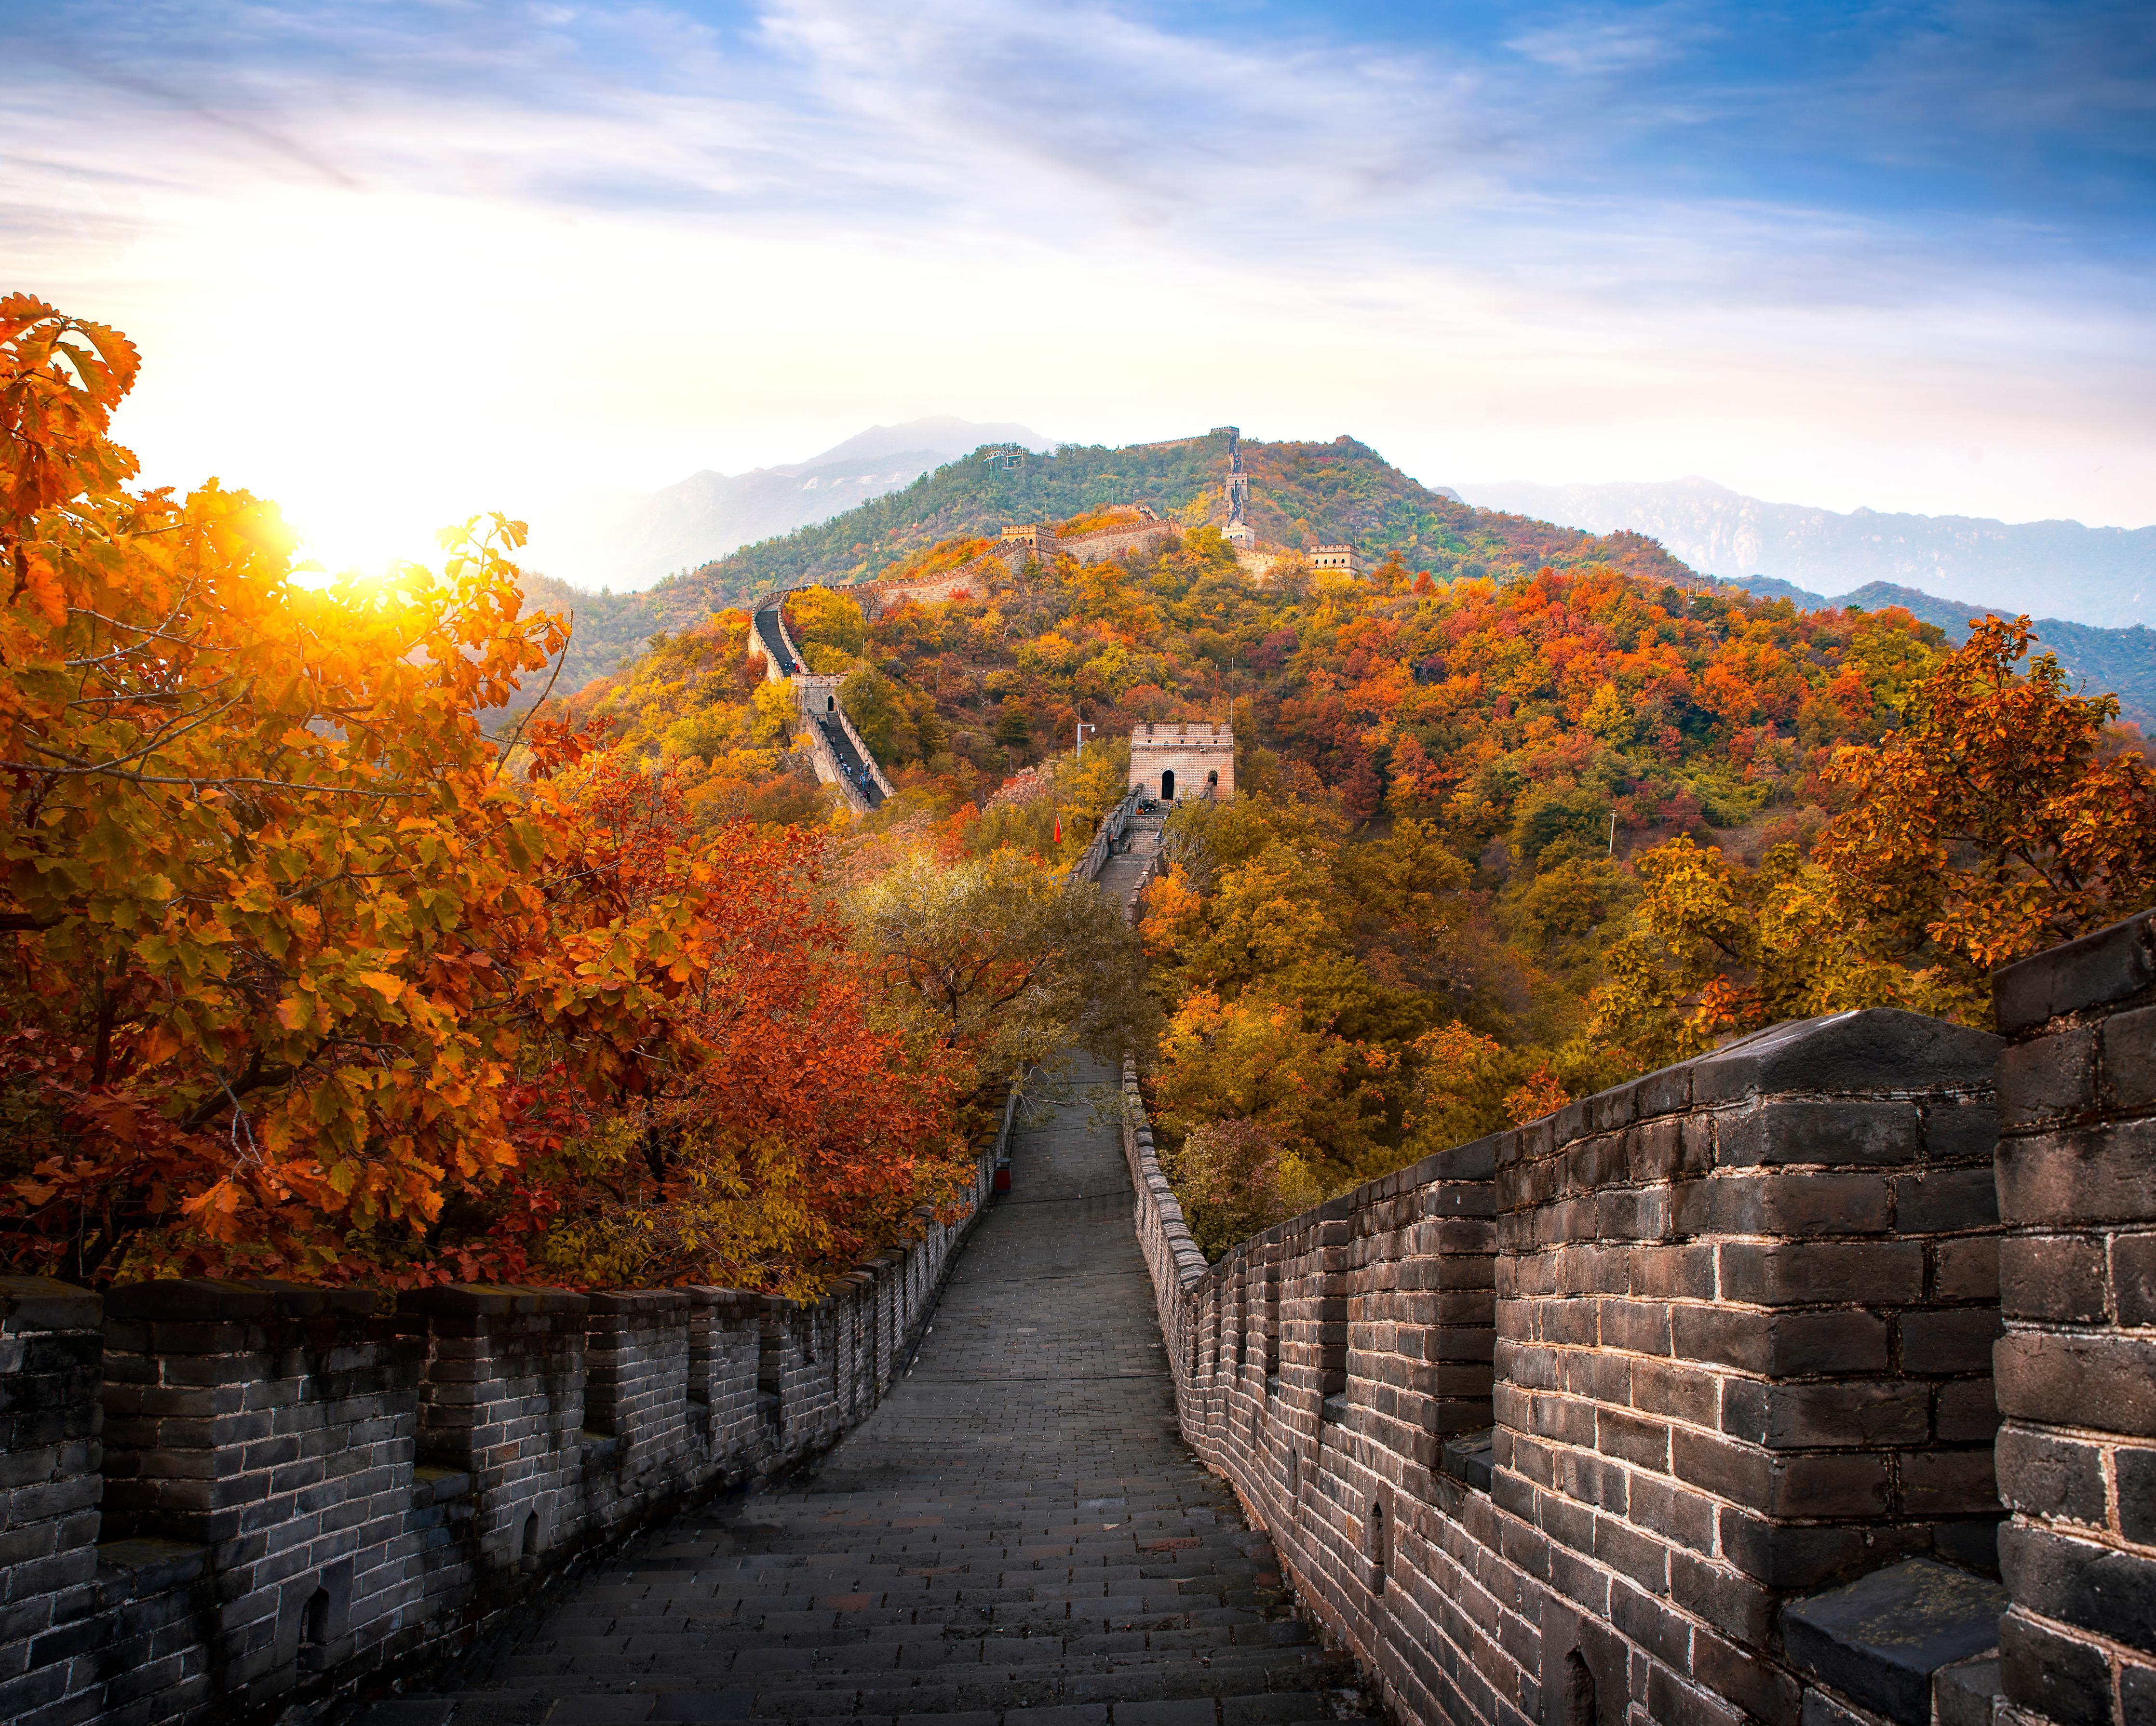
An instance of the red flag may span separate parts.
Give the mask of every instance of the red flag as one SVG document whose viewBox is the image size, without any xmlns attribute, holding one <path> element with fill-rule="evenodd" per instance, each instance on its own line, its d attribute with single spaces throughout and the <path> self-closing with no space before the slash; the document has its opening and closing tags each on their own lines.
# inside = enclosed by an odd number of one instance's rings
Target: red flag
<svg viewBox="0 0 2156 1726">
<path fill-rule="evenodd" d="M 1059 845 L 1062 843 L 1063 834 L 1059 811 L 1055 816 L 1054 829 L 1054 842 Z"/>
</svg>

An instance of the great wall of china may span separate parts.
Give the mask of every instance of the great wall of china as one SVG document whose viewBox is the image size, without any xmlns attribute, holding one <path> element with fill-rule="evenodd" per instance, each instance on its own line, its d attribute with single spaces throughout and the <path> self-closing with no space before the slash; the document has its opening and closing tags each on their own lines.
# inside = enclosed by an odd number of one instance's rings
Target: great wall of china
<svg viewBox="0 0 2156 1726">
<path fill-rule="evenodd" d="M 783 607 L 790 596 L 824 584 L 807 584 L 766 595 L 752 608 L 746 645 L 749 656 L 763 659 L 767 679 L 792 685 L 814 772 L 820 782 L 834 786 L 851 812 L 865 814 L 894 794 L 892 786 L 839 704 L 838 689 L 844 678 L 809 672 L 788 630 Z M 870 620 L 904 603 L 939 603 L 982 587 L 993 564 L 998 575 L 1016 576 L 1029 560 L 1070 556 L 1082 563 L 1123 556 L 1173 530 L 1148 505 L 1139 504 L 1125 511 L 1133 519 L 1067 536 L 1059 535 L 1053 523 L 1022 524 L 1004 529 L 995 545 L 958 567 L 926 578 L 858 584 L 830 588 L 856 602 Z"/>
<path fill-rule="evenodd" d="M 264 1283 L 143 1283 L 98 1294 L 33 1278 L 0 1282 L 6 1522 L 0 1532 L 0 1718 L 32 1726 L 193 1726 L 346 1698 L 493 1634 L 508 1664 L 368 1706 L 362 1726 L 943 1717 L 978 1726 L 1295 1726 L 1376 1710 L 1417 1726 L 2142 1726 L 2156 1723 L 2156 911 L 1999 972 L 1994 1035 L 1891 1011 L 1786 1023 L 1372 1182 L 1205 1262 L 1162 1172 L 1134 1064 L 1109 1115 L 1079 1100 L 1019 1124 L 1008 1099 L 959 1221 L 936 1219 L 814 1307 L 721 1289 L 335 1291 Z M 1071 871 L 1132 910 L 1158 864 L 1160 822 L 1132 791 Z M 752 648 L 829 718 L 835 691 L 803 667 L 776 598 L 752 616 Z M 1233 1533 L 1158 1440 L 1155 1409 L 1233 1496 L 1250 1531 Z M 935 1338 L 938 1291 L 963 1253 L 970 1291 Z M 1148 1344 L 1116 1291 L 1136 1277 L 1158 1319 Z M 1076 1239 L 1101 1263 L 1100 1305 L 1079 1302 Z M 887 789 L 844 716 L 819 735 L 843 772 L 842 737 Z M 1084 1219 L 1116 1223 L 1132 1262 L 1121 1271 Z M 1364 1689 L 1279 1602 L 1281 1587 Z M 1079 1154 L 1091 1132 L 1128 1181 Z"/>
<path fill-rule="evenodd" d="M 1427 1726 L 1763 1722 L 1770 1726 L 2147 1726 L 2156 1670 L 2156 912 L 2009 968 L 1996 984 L 2001 1037 L 1885 1010 L 1787 1024 L 1386 1177 L 1204 1262 L 1159 1170 L 1133 1068 L 1123 1078 L 1122 1143 L 1181 1434 L 1270 1537 L 1307 1617 L 1359 1663 L 1392 1714 Z M 17 1722 L 223 1719 L 285 1693 L 317 1693 L 467 1636 L 569 1557 L 720 1487 L 808 1459 L 874 1408 L 920 1333 L 966 1227 L 924 1220 L 924 1237 L 814 1309 L 713 1289 L 591 1294 L 475 1288 L 389 1295 L 253 1284 L 140 1283 L 105 1295 L 19 1278 L 0 1291 L 8 1481 L 0 1706 Z M 1075 872 L 1131 905 L 1154 865 L 1158 829 L 1123 807 Z M 983 1150 L 971 1217 L 992 1191 L 1005 1132 Z"/>
</svg>

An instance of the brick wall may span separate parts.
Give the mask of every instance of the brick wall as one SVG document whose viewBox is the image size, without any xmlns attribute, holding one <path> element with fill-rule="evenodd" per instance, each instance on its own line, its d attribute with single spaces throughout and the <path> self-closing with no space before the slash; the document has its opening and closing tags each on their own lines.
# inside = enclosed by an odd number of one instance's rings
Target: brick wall
<svg viewBox="0 0 2156 1726">
<path fill-rule="evenodd" d="M 2005 1335 L 1998 1346 L 1999 1489 L 2013 1514 L 2000 1545 L 2012 1609 L 2002 1630 L 2002 1679 L 2010 1719 L 2073 1726 L 2144 1726 L 2156 1719 L 2156 916 L 2146 914 L 2004 971 L 1997 981 L 1998 1021 L 2012 1042 L 1999 1070 L 1999 1196 L 2008 1232 L 2000 1247 Z"/>
<path fill-rule="evenodd" d="M 949 1225 L 924 1213 L 918 1242 L 864 1268 L 814 1306 L 708 1288 L 598 1293 L 473 1286 L 391 1293 L 200 1281 L 126 1284 L 100 1296 L 41 1279 L 0 1279 L 0 1718 L 16 1726 L 148 1726 L 224 1720 L 271 1705 L 319 1701 L 395 1665 L 432 1659 L 529 1591 L 540 1575 L 699 1496 L 813 1457 L 872 1408 L 918 1338 L 949 1260 L 992 1191 L 1001 1134 L 983 1140 L 964 1222 Z"/>
<path fill-rule="evenodd" d="M 1372 1183 L 1204 1263 L 1156 1162 L 1134 1071 L 1126 1072 L 1127 1134 L 1141 1242 L 1155 1281 L 1185 1436 L 1270 1531 L 1310 1613 L 1360 1659 L 1399 1715 L 1418 1722 L 1928 1722 L 1937 1673 L 1982 1689 L 1961 1663 L 1994 1643 L 1999 1612 L 1991 1349 L 1999 1332 L 1993 1037 L 1900 1012 L 1871 1011 L 1785 1025 Z"/>
</svg>

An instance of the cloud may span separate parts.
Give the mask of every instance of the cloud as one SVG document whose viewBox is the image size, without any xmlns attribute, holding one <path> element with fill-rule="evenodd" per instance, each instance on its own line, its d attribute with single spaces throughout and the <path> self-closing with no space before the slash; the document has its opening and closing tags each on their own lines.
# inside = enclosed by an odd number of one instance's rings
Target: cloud
<svg viewBox="0 0 2156 1726">
<path fill-rule="evenodd" d="M 2058 423 L 2077 405 L 2097 435 L 2156 443 L 2141 388 L 2156 331 L 2145 298 L 2150 59 L 2126 8 L 1943 3 L 1902 11 L 1555 5 L 1368 13 L 1118 0 L 781 0 L 603 8 L 458 0 L 206 1 L 182 9 L 90 0 L 28 17 L 18 72 L 0 91 L 0 240 L 28 285 L 128 315 L 192 390 L 254 331 L 276 330 L 285 371 L 215 423 L 157 407 L 145 453 L 247 435 L 251 417 L 340 400 L 341 456 L 383 486 L 460 460 L 502 482 L 574 450 L 645 486 L 703 464 L 748 465 L 891 417 L 954 409 L 1109 437 L 1232 417 L 1224 388 L 1356 429 L 1436 412 L 1459 426 L 1544 425 L 1555 462 L 1637 417 L 1666 421 L 1673 460 L 1710 468 L 1735 420 L 1758 417 L 1757 445 L 1846 438 L 1856 412 L 1887 443 L 1940 416 Z M 396 353 L 454 330 L 472 434 L 407 428 L 379 362 L 300 353 L 325 328 Z"/>
</svg>

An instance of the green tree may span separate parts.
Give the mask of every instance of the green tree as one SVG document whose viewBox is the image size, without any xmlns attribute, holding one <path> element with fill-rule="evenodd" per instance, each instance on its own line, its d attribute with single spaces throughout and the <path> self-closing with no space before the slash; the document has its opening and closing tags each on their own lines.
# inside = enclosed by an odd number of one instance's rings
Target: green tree
<svg viewBox="0 0 2156 1726">
<path fill-rule="evenodd" d="M 1150 1047 L 1158 1021 L 1143 981 L 1137 940 L 1117 907 L 1090 883 L 1064 886 L 1058 873 L 1008 851 L 949 863 L 916 851 L 860 889 L 851 905 L 859 941 L 918 1028 L 972 1063 L 976 1091 L 1029 1067 L 1063 1067 L 1074 1047 L 1113 1064 L 1130 1048 Z"/>
</svg>

